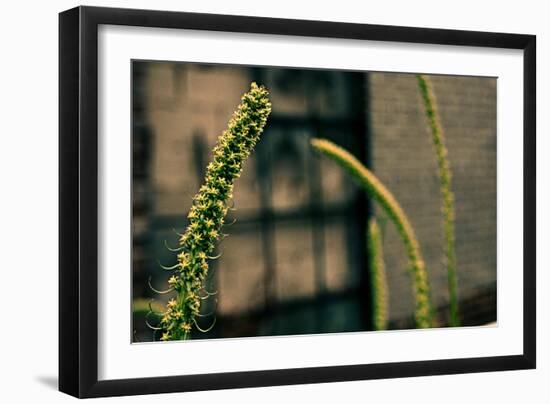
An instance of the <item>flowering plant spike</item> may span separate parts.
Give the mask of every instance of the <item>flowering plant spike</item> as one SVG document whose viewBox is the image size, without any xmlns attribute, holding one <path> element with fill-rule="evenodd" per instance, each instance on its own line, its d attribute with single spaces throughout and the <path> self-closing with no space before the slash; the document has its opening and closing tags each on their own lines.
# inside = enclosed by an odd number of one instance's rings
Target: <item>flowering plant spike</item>
<svg viewBox="0 0 550 404">
<path fill-rule="evenodd" d="M 383 255 L 382 238 L 379 226 L 375 218 L 371 218 L 368 223 L 368 251 L 370 267 L 370 273 L 373 296 L 373 308 L 374 330 L 386 330 L 388 325 L 388 303 L 389 299 L 386 273 Z"/>
<path fill-rule="evenodd" d="M 413 281 L 413 289 L 415 300 L 415 320 L 418 328 L 428 328 L 433 325 L 429 283 L 428 277 L 424 261 L 422 257 L 420 247 L 412 226 L 408 218 L 397 200 L 381 181 L 354 156 L 344 149 L 325 139 L 312 139 L 311 143 L 314 148 L 336 162 L 358 181 L 362 187 L 383 209 L 395 225 L 406 249 L 410 264 Z"/>
<path fill-rule="evenodd" d="M 432 141 L 437 158 L 438 170 L 440 185 L 440 192 L 442 199 L 442 204 L 441 208 L 443 217 L 444 249 L 447 271 L 447 279 L 449 295 L 449 324 L 455 327 L 460 326 L 457 290 L 456 255 L 455 248 L 455 219 L 454 196 L 452 189 L 452 177 L 447 148 L 446 149 L 444 132 L 442 128 L 436 106 L 435 97 L 430 79 L 426 76 L 421 75 L 417 75 L 417 80 L 424 104 L 426 116 L 431 133 Z"/>
<path fill-rule="evenodd" d="M 204 289 L 204 282 L 209 268 L 208 261 L 215 248 L 228 208 L 227 203 L 232 197 L 234 181 L 239 177 L 244 163 L 253 150 L 266 124 L 271 108 L 267 90 L 262 86 L 252 83 L 249 91 L 242 96 L 240 104 L 230 120 L 227 129 L 221 134 L 213 151 L 213 158 L 207 167 L 204 183 L 193 199 L 193 204 L 188 214 L 188 226 L 185 232 L 180 235 L 179 247 L 171 250 L 178 252 L 176 266 L 163 268 L 174 272 L 168 281 L 170 287 L 166 292 L 174 291 L 176 295 L 168 301 L 165 311 L 159 314 L 161 318 L 158 326 L 153 328 L 161 332 L 161 341 L 188 339 L 193 328 L 203 331 L 197 323 L 196 317 L 200 315 L 201 301 L 212 295 Z"/>
</svg>

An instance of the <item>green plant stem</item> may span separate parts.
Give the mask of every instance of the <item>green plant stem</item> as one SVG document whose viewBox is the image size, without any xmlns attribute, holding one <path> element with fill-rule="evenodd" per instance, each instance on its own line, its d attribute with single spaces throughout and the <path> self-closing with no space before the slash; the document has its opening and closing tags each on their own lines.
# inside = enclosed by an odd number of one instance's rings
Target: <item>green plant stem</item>
<svg viewBox="0 0 550 404">
<path fill-rule="evenodd" d="M 370 218 L 368 225 L 368 253 L 370 265 L 369 267 L 371 276 L 371 280 L 373 295 L 373 308 L 374 330 L 383 330 L 387 329 L 388 315 L 388 291 L 386 273 L 383 255 L 383 250 L 380 229 L 375 218 Z"/>
<path fill-rule="evenodd" d="M 431 133 L 431 137 L 437 159 L 438 172 L 442 202 L 443 228 L 444 238 L 444 249 L 449 297 L 449 324 L 452 326 L 460 326 L 457 291 L 456 257 L 455 246 L 455 219 L 454 196 L 452 189 L 452 177 L 445 140 L 444 134 L 436 107 L 435 97 L 430 79 L 426 76 L 421 75 L 417 75 L 417 79 L 424 105 L 426 116 Z"/>
<path fill-rule="evenodd" d="M 429 285 L 427 273 L 416 236 L 410 223 L 405 213 L 395 198 L 379 179 L 356 158 L 346 150 L 325 139 L 312 139 L 311 144 L 315 149 L 331 158 L 355 178 L 368 194 L 379 203 L 396 227 L 405 246 L 413 277 L 413 291 L 415 299 L 415 320 L 418 328 L 428 328 L 432 326 L 432 315 L 429 294 Z"/>
</svg>

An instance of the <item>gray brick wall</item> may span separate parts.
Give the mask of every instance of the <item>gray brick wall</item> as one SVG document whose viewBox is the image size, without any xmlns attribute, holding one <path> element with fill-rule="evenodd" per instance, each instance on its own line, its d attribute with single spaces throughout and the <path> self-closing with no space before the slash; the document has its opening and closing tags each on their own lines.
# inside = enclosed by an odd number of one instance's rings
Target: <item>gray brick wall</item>
<svg viewBox="0 0 550 404">
<path fill-rule="evenodd" d="M 453 173 L 453 189 L 456 201 L 456 236 L 459 297 L 461 301 L 485 298 L 496 291 L 496 79 L 487 78 L 431 76 L 445 133 L 450 163 Z M 407 213 L 417 233 L 428 269 L 432 286 L 432 296 L 436 307 L 443 308 L 448 304 L 446 273 L 443 264 L 440 201 L 436 161 L 416 81 L 414 75 L 373 73 L 369 78 L 372 162 L 374 171 L 396 196 Z M 388 222 L 384 227 L 384 244 L 390 294 L 390 317 L 394 322 L 405 321 L 412 316 L 412 294 L 404 249 L 392 224 Z M 384 215 L 377 208 L 376 214 L 384 222 Z M 487 311 L 496 311 L 495 303 L 491 303 Z M 476 319 L 465 319 L 468 324 Z"/>
</svg>

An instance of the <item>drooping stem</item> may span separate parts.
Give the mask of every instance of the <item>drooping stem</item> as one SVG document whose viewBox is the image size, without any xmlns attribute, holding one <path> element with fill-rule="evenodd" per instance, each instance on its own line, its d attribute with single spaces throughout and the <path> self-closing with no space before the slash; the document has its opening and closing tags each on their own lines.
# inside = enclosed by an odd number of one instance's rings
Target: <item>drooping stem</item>
<svg viewBox="0 0 550 404">
<path fill-rule="evenodd" d="M 431 137 L 437 161 L 442 205 L 445 262 L 447 271 L 447 280 L 449 296 L 449 324 L 452 326 L 460 326 L 457 291 L 456 257 L 455 246 L 455 219 L 454 196 L 452 189 L 452 177 L 444 135 L 439 116 L 437 111 L 435 97 L 430 79 L 426 76 L 421 75 L 417 75 L 418 83 L 424 104 L 426 116 L 431 133 Z"/>
<path fill-rule="evenodd" d="M 325 139 L 312 139 L 311 144 L 315 149 L 331 158 L 356 179 L 363 188 L 382 208 L 393 222 L 396 227 L 406 249 L 413 280 L 413 291 L 415 299 L 415 320 L 418 328 L 428 328 L 432 326 L 432 315 L 429 294 L 429 283 L 426 269 L 415 233 L 405 213 L 393 195 L 373 173 L 369 170 L 356 158 L 346 150 Z"/>
<path fill-rule="evenodd" d="M 176 296 L 168 301 L 166 309 L 162 314 L 159 327 L 162 333 L 161 340 L 173 340 L 188 339 L 193 327 L 202 331 L 210 328 L 199 326 L 196 319 L 200 312 L 201 302 L 205 294 L 204 284 L 209 268 L 208 261 L 220 236 L 220 231 L 228 209 L 227 203 L 231 200 L 234 182 L 240 175 L 244 163 L 254 148 L 265 126 L 271 110 L 271 105 L 265 88 L 252 83 L 249 91 L 242 96 L 241 103 L 229 122 L 228 128 L 221 134 L 213 151 L 213 158 L 207 167 L 204 184 L 194 198 L 188 217 L 188 227 L 180 238 L 176 265 L 168 268 L 174 271 L 168 282 L 170 286 L 175 292 Z"/>
<path fill-rule="evenodd" d="M 368 248 L 369 264 L 373 296 L 373 308 L 374 330 L 383 330 L 387 329 L 388 315 L 388 291 L 387 282 L 383 252 L 382 241 L 379 227 L 375 218 L 370 218 L 368 225 Z"/>
</svg>

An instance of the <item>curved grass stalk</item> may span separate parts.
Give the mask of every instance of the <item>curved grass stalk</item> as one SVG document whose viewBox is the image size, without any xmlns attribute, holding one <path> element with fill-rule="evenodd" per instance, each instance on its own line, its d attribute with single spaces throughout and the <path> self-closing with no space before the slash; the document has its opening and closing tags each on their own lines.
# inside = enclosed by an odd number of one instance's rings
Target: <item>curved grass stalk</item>
<svg viewBox="0 0 550 404">
<path fill-rule="evenodd" d="M 164 305 L 157 301 L 143 298 L 138 298 L 133 300 L 132 305 L 132 310 L 134 315 L 147 315 L 149 312 L 157 315 L 161 314 L 164 310 Z"/>
<path fill-rule="evenodd" d="M 370 218 L 368 225 L 368 253 L 369 253 L 371 281 L 373 293 L 373 308 L 374 330 L 383 330 L 387 329 L 388 317 L 388 291 L 385 264 L 383 258 L 383 250 L 380 229 L 375 218 Z"/>
<path fill-rule="evenodd" d="M 437 159 L 442 205 L 445 261 L 447 272 L 447 278 L 449 297 L 449 324 L 452 326 L 460 326 L 457 291 L 456 257 L 455 246 L 455 219 L 454 196 L 451 188 L 452 180 L 451 168 L 448 159 L 448 153 L 445 143 L 444 133 L 441 125 L 436 106 L 435 97 L 430 79 L 422 75 L 417 75 L 417 79 L 424 104 L 426 116 L 431 133 L 432 141 Z"/>
<path fill-rule="evenodd" d="M 175 270 L 167 283 L 176 292 L 176 296 L 169 300 L 160 320 L 160 327 L 162 332 L 161 341 L 188 339 L 193 327 L 203 332 L 208 331 L 214 326 L 215 320 L 209 328 L 205 329 L 198 326 L 195 317 L 199 315 L 202 300 L 201 295 L 209 268 L 208 261 L 221 235 L 220 231 L 227 213 L 232 195 L 234 182 L 240 175 L 244 163 L 253 150 L 266 124 L 271 108 L 267 90 L 253 82 L 249 91 L 242 96 L 241 103 L 229 122 L 228 128 L 221 134 L 213 151 L 213 160 L 208 164 L 204 183 L 193 200 L 193 204 L 188 215 L 189 224 L 185 232 L 180 234 L 179 245 L 180 252 L 177 256 L 177 265 L 166 268 Z"/>
<path fill-rule="evenodd" d="M 393 195 L 373 173 L 369 170 L 356 158 L 346 150 L 325 139 L 312 139 L 311 144 L 315 149 L 331 158 L 355 178 L 367 193 L 380 204 L 388 216 L 394 223 L 405 246 L 413 279 L 413 291 L 415 299 L 415 320 L 417 328 L 428 328 L 432 326 L 432 314 L 429 293 L 429 283 L 425 265 L 415 233 L 405 213 Z"/>
</svg>

